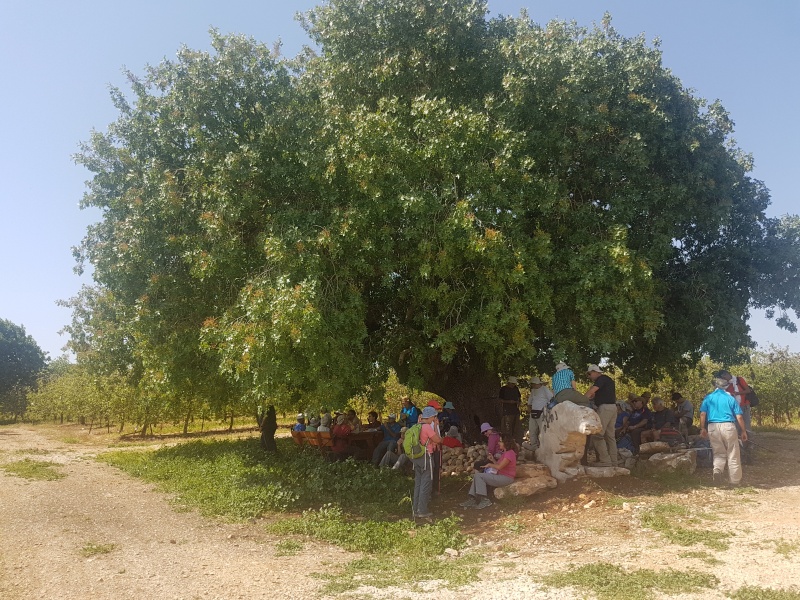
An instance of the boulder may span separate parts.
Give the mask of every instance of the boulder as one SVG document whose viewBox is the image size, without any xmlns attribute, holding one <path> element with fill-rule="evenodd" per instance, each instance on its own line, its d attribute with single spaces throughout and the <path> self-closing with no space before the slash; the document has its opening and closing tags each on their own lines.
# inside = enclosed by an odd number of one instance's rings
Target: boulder
<svg viewBox="0 0 800 600">
<path fill-rule="evenodd" d="M 648 468 L 654 471 L 665 472 L 684 472 L 690 474 L 694 473 L 696 469 L 696 453 L 692 451 L 684 451 L 675 453 L 658 453 L 651 456 L 647 462 Z"/>
<path fill-rule="evenodd" d="M 557 487 L 557 480 L 551 476 L 547 470 L 530 471 L 535 475 L 516 479 L 510 486 L 499 487 L 494 489 L 494 494 L 496 498 L 501 499 L 514 496 L 531 496 L 547 489 L 551 489 Z"/>
<path fill-rule="evenodd" d="M 584 468 L 584 476 L 591 478 L 603 478 L 614 477 L 620 475 L 630 475 L 630 470 L 622 467 L 599 467 L 589 466 Z"/>
<path fill-rule="evenodd" d="M 641 444 L 639 448 L 639 455 L 652 455 L 657 453 L 668 452 L 670 451 L 670 447 L 668 443 L 661 441 L 651 442 Z"/>
<path fill-rule="evenodd" d="M 596 412 L 587 407 L 577 405 L 569 401 L 558 403 L 553 409 L 545 409 L 540 421 L 540 445 L 535 454 L 538 462 L 547 466 L 552 476 L 561 483 L 575 477 L 583 472 L 580 461 L 585 452 L 586 436 L 602 432 L 602 425 Z"/>
</svg>

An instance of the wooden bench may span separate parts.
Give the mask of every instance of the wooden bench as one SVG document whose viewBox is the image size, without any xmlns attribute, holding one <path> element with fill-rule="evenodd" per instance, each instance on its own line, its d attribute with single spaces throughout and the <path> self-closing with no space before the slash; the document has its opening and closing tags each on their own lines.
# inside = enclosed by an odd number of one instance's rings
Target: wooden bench
<svg viewBox="0 0 800 600">
<path fill-rule="evenodd" d="M 291 434 L 294 441 L 298 446 L 302 446 L 306 445 L 317 448 L 324 454 L 331 450 L 333 443 L 333 438 L 331 432 L 302 431 L 304 432 L 292 431 Z M 349 441 L 349 445 L 363 449 L 366 453 L 366 459 L 371 459 L 373 452 L 377 446 L 383 439 L 382 431 L 351 433 L 348 437 Z"/>
</svg>

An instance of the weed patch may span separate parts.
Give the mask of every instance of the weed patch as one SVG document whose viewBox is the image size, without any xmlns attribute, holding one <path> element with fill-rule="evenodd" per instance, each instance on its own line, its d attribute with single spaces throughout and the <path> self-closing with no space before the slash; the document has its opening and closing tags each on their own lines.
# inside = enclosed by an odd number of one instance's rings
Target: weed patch
<svg viewBox="0 0 800 600">
<path fill-rule="evenodd" d="M 703 551 L 690 551 L 688 552 L 683 552 L 678 555 L 682 558 L 693 558 L 701 561 L 711 566 L 715 566 L 721 564 L 723 562 L 711 554 L 707 552 Z"/>
<path fill-rule="evenodd" d="M 781 539 L 774 541 L 775 547 L 775 552 L 787 558 L 796 553 L 800 550 L 800 542 L 789 542 L 785 540 Z"/>
<path fill-rule="evenodd" d="M 729 545 L 727 539 L 732 535 L 728 533 L 708 530 L 704 531 L 683 527 L 682 522 L 697 523 L 699 518 L 707 518 L 701 514 L 693 517 L 685 506 L 674 504 L 660 504 L 652 507 L 640 517 L 643 526 L 660 533 L 672 543 L 684 546 L 689 546 L 701 543 L 712 549 L 719 550 L 726 550 Z"/>
<path fill-rule="evenodd" d="M 350 521 L 340 508 L 329 505 L 317 510 L 305 511 L 301 517 L 282 521 L 267 527 L 272 533 L 305 535 L 335 544 L 347 550 L 364 553 L 363 557 L 350 562 L 337 571 L 316 574 L 327 581 L 324 591 L 331 594 L 351 592 L 363 586 L 383 588 L 398 586 L 408 590 L 414 581 L 441 580 L 446 587 L 457 587 L 474 581 L 481 569 L 480 556 L 472 555 L 445 559 L 441 557 L 446 548 L 461 549 L 466 542 L 459 528 L 460 520 L 456 517 L 447 518 L 428 525 L 418 526 L 409 520 L 391 521 Z M 409 573 L 415 574 L 412 582 Z"/>
<path fill-rule="evenodd" d="M 584 566 L 568 571 L 552 574 L 540 579 L 545 585 L 556 588 L 573 587 L 592 592 L 601 600 L 615 600 L 622 597 L 628 600 L 648 600 L 655 593 L 672 594 L 691 593 L 707 588 L 712 588 L 718 584 L 718 580 L 714 575 L 690 571 L 684 572 L 671 569 L 660 571 L 644 569 L 628 572 L 618 566 L 605 563 L 598 563 Z"/>
<path fill-rule="evenodd" d="M 800 600 L 800 591 L 793 589 L 789 590 L 765 588 L 753 586 L 743 586 L 728 596 L 734 600 Z"/>
<path fill-rule="evenodd" d="M 275 544 L 275 556 L 293 556 L 302 550 L 303 544 L 295 540 L 281 540 Z"/>
<path fill-rule="evenodd" d="M 81 550 L 81 554 L 86 558 L 109 553 L 115 549 L 116 545 L 114 544 L 99 544 L 92 542 L 88 542 Z"/>
<path fill-rule="evenodd" d="M 51 481 L 63 478 L 65 475 L 58 470 L 55 463 L 46 462 L 28 459 L 24 460 L 8 463 L 0 467 L 8 473 L 30 480 L 38 480 Z"/>
</svg>

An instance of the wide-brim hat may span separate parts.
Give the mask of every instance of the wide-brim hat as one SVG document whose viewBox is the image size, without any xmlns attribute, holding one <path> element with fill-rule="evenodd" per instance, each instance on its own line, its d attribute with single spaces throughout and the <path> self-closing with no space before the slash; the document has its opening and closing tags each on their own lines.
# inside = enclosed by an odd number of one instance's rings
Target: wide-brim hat
<svg viewBox="0 0 800 600">
<path fill-rule="evenodd" d="M 570 368 L 565 362 L 561 361 L 555 366 L 556 371 L 560 371 L 566 369 L 570 369 Z"/>
<path fill-rule="evenodd" d="M 428 419 L 429 418 L 436 417 L 438 413 L 437 409 L 431 406 L 426 406 L 423 410 L 421 414 L 422 418 Z"/>
<path fill-rule="evenodd" d="M 481 425 L 480 429 L 481 433 L 485 433 L 488 431 L 493 429 L 492 425 L 487 422 L 485 422 Z"/>
<path fill-rule="evenodd" d="M 449 401 L 445 403 L 444 408 L 447 409 L 455 409 L 455 407 L 452 402 Z"/>
<path fill-rule="evenodd" d="M 507 378 L 507 383 L 509 384 L 513 384 L 517 385 L 518 384 L 518 380 L 515 376 L 511 376 Z"/>
<path fill-rule="evenodd" d="M 538 377 L 532 377 L 529 383 L 532 384 L 541 384 L 543 383 L 541 379 Z"/>
</svg>

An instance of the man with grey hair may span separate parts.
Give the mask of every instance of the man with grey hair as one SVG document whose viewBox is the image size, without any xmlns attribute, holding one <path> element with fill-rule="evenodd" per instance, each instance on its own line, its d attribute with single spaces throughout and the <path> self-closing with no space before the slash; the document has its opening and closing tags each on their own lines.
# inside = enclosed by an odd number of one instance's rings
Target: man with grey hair
<svg viewBox="0 0 800 600">
<path fill-rule="evenodd" d="M 742 442 L 747 442 L 747 433 L 742 413 L 742 409 L 736 399 L 724 389 L 729 385 L 728 380 L 721 377 L 714 377 L 713 382 L 715 389 L 703 399 L 700 409 L 701 438 L 710 440 L 713 456 L 713 477 L 715 481 L 720 480 L 727 463 L 730 485 L 737 486 L 741 483 L 742 471 L 739 442 L 736 424 L 740 426 Z"/>
</svg>

